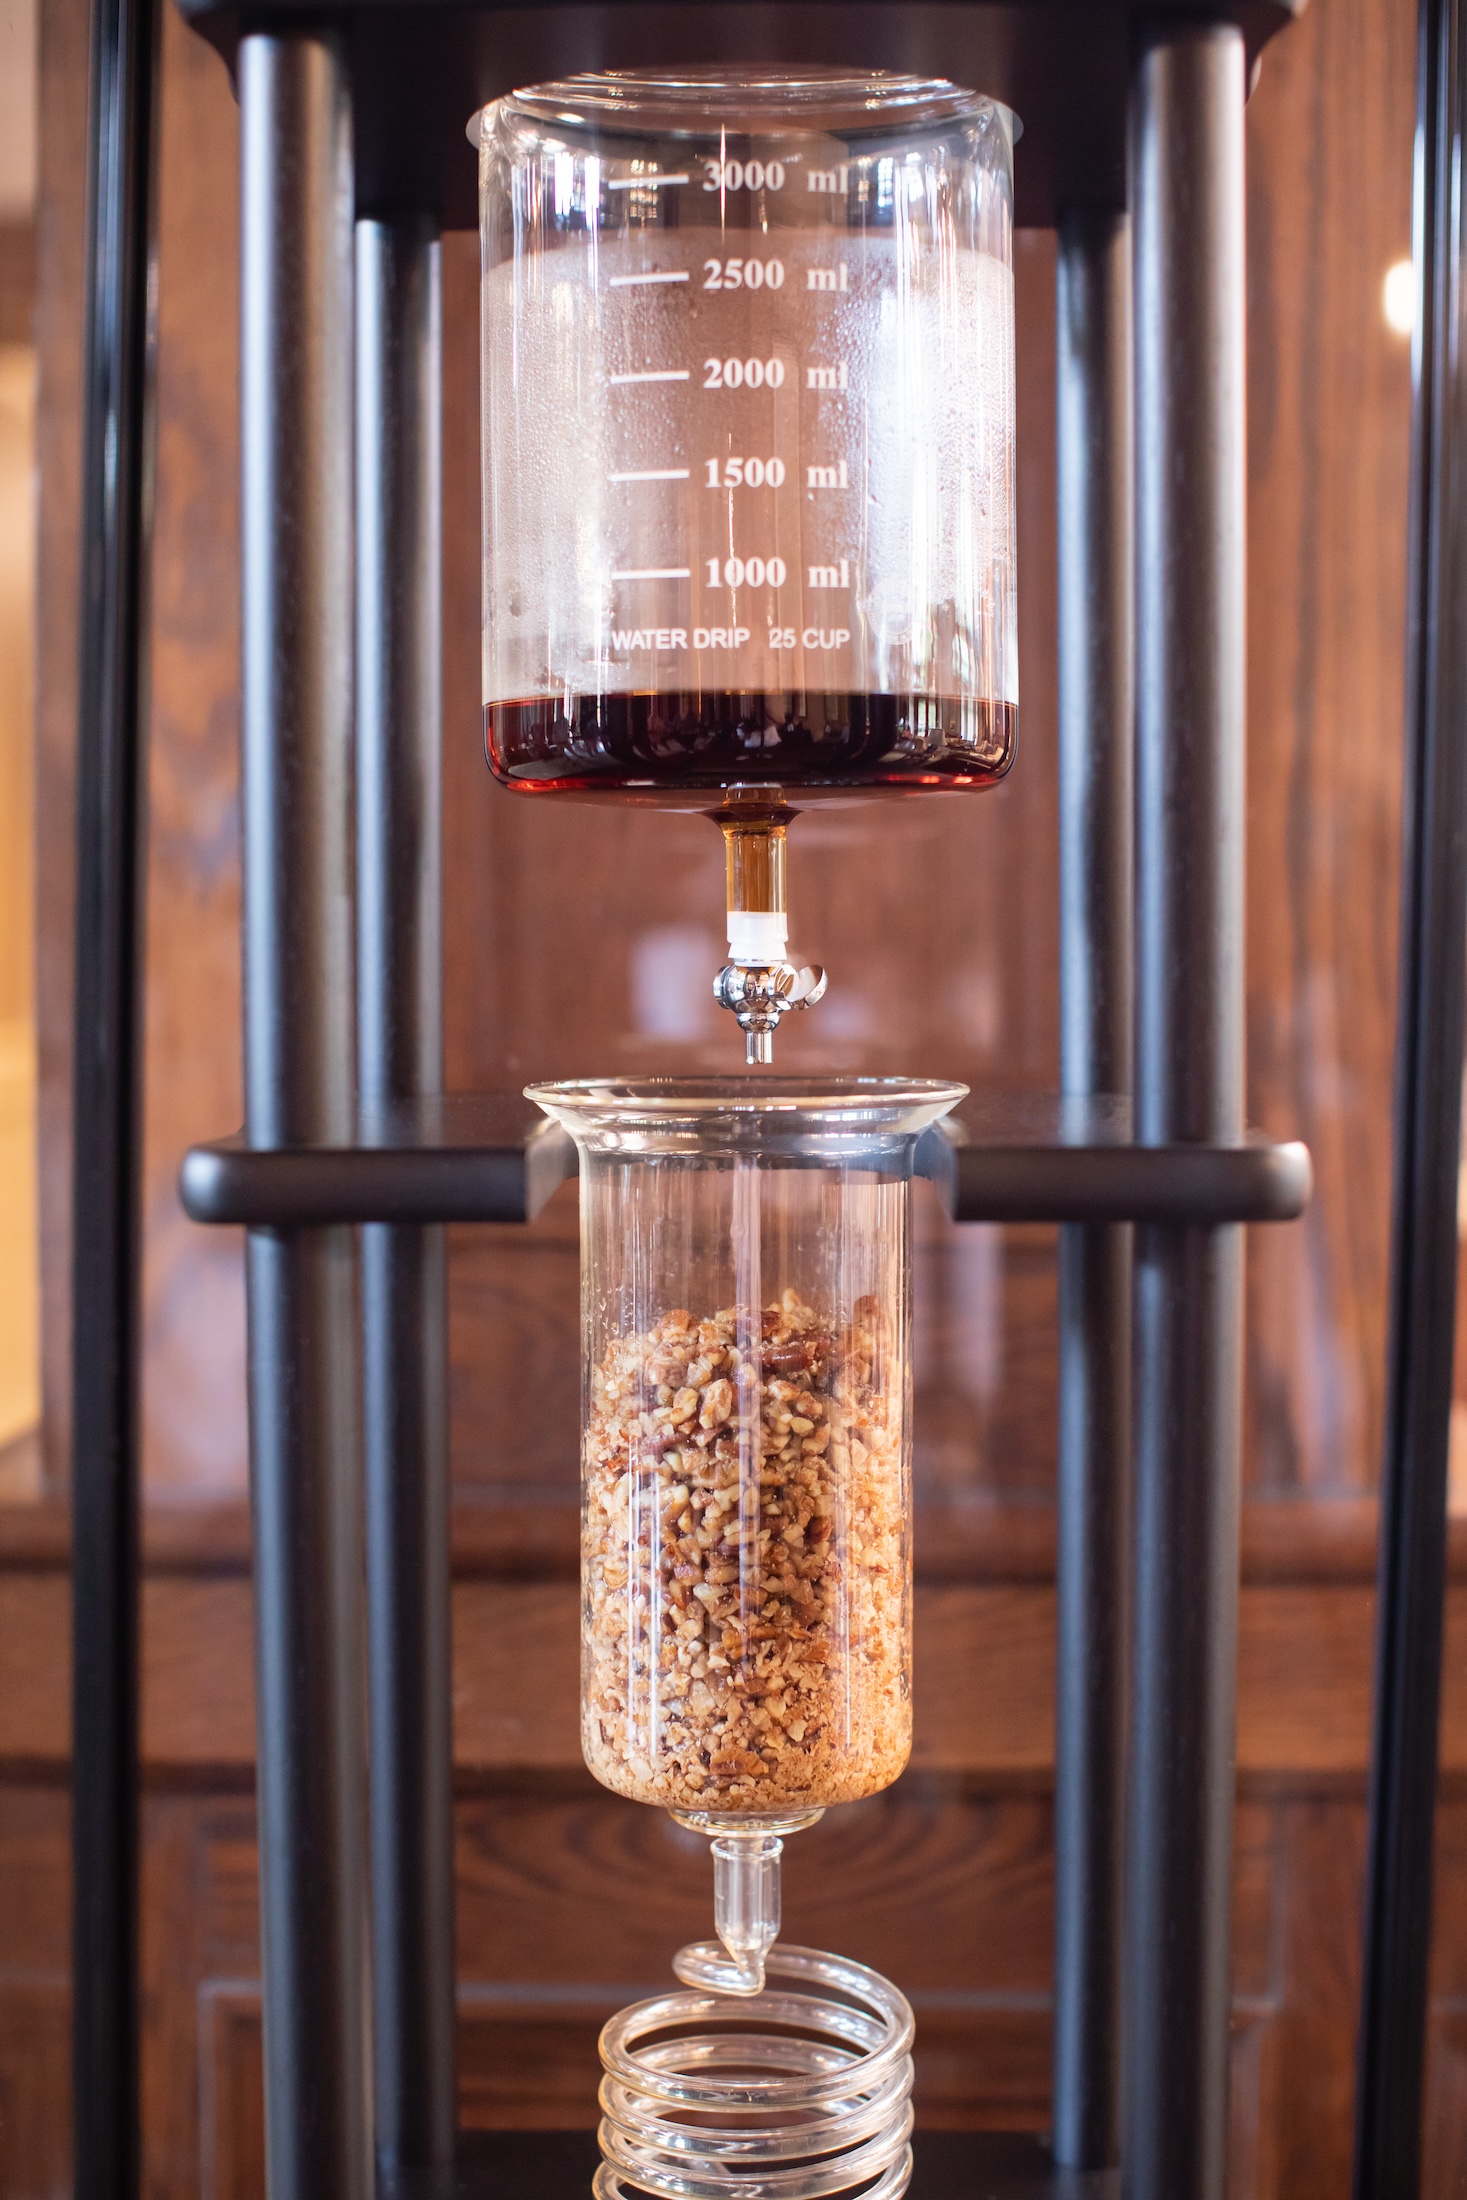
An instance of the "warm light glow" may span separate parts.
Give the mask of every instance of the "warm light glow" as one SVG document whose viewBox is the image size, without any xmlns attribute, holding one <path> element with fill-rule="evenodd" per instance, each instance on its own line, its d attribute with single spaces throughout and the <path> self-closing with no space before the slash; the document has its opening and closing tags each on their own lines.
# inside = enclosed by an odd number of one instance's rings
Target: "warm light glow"
<svg viewBox="0 0 1467 2200">
<path fill-rule="evenodd" d="M 1384 277 L 1382 300 L 1384 317 L 1388 326 L 1400 336 L 1410 336 L 1414 330 L 1416 293 L 1415 269 L 1411 259 L 1407 258 L 1394 263 Z"/>
</svg>

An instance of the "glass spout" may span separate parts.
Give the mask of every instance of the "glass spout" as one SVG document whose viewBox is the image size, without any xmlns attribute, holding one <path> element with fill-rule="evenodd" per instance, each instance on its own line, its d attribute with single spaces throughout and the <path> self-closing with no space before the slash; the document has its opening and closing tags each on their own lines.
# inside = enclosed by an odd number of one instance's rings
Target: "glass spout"
<svg viewBox="0 0 1467 2200">
<path fill-rule="evenodd" d="M 763 1990 L 765 1958 L 779 1934 L 781 1915 L 781 1859 L 783 1843 L 777 1836 L 735 1832 L 716 1837 L 712 1844 L 715 1869 L 715 1929 L 738 1976 L 737 1991 L 752 1994 Z"/>
<path fill-rule="evenodd" d="M 703 1991 L 752 1997 L 764 1991 L 766 1962 L 779 1936 L 781 1920 L 781 1861 L 784 1836 L 815 1824 L 824 1813 L 818 1808 L 762 1817 L 741 1823 L 724 1813 L 673 1811 L 674 1820 L 688 1829 L 711 1834 L 715 1877 L 715 1927 L 719 1941 L 689 1945 L 675 1955 L 673 1969 L 683 1983 Z"/>
</svg>

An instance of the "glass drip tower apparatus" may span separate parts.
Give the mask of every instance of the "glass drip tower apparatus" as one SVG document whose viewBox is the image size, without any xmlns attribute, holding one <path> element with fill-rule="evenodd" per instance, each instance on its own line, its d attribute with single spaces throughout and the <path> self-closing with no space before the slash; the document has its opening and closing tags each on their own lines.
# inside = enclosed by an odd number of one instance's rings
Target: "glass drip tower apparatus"
<svg viewBox="0 0 1467 2200">
<path fill-rule="evenodd" d="M 822 998 L 826 975 L 789 952 L 786 885 L 788 827 L 807 802 L 990 787 L 1012 761 L 1017 707 L 1014 572 L 1013 118 L 1004 106 L 943 81 L 793 70 L 586 76 L 515 93 L 480 113 L 484 498 L 483 692 L 488 763 L 513 791 L 703 810 L 726 840 L 728 957 L 713 990 L 743 1030 L 752 1078 L 528 1088 L 575 1139 L 581 1164 L 583 1309 L 583 1754 L 598 1779 L 713 1839 L 716 1938 L 675 1958 L 680 1989 L 624 2012 L 603 2033 L 600 2200 L 631 2191 L 712 2200 L 733 2190 L 784 2200 L 861 2188 L 889 2200 L 910 2178 L 912 2012 L 896 1988 L 854 1961 L 779 1944 L 781 1844 L 832 1805 L 880 1792 L 904 1769 L 911 1740 L 909 1206 L 915 1144 L 966 1088 L 889 1079 L 800 1082 L 767 1075 L 781 1018 Z"/>
<path fill-rule="evenodd" d="M 809 804 L 990 786 L 1015 740 L 1012 145 L 1026 115 L 1020 216 L 1056 233 L 1061 1076 L 1086 1106 L 993 1115 L 947 1175 L 956 1220 L 1060 1223 L 1054 2136 L 1035 2172 L 1123 2168 L 1128 2188 L 1184 2200 L 1225 2183 L 1242 1226 L 1302 1212 L 1310 1187 L 1303 1147 L 1243 1137 L 1244 98 L 1299 0 L 856 8 L 177 1 L 225 60 L 240 100 L 244 1130 L 187 1156 L 187 1212 L 247 1232 L 267 2178 L 275 2200 L 477 2173 L 458 2156 L 443 1223 L 527 1221 L 566 1159 L 504 1096 L 442 1096 L 442 234 L 481 220 L 484 240 L 484 708 L 493 771 L 520 796 L 673 804 L 712 815 L 729 836 L 729 951 L 719 996 L 743 1026 L 753 1072 L 716 1086 L 542 1094 L 580 1140 L 586 1217 L 586 1747 L 613 1788 L 670 1808 L 718 1842 L 718 1939 L 681 1957 L 679 1989 L 606 2031 L 602 2193 L 895 2193 L 906 2178 L 910 2012 L 859 1967 L 781 1946 L 774 1846 L 837 1797 L 872 1792 L 898 1772 L 906 1747 L 907 1174 L 953 1088 L 784 1084 L 770 1070 L 774 1031 L 822 977 L 789 948 L 784 872 L 791 820 Z M 105 614 L 83 687 L 77 1150 L 100 1212 L 125 1217 L 135 1169 L 136 987 L 119 986 L 113 944 L 135 936 L 134 587 L 146 568 L 151 65 L 147 27 L 110 46 L 94 103 L 87 530 Z M 77 1264 L 78 2180 L 126 2176 L 135 2134 L 128 1260 Z M 1378 1904 L 1362 2038 L 1388 2041 L 1380 1982 L 1423 1981 Z M 1362 2063 L 1362 2136 L 1417 2094 L 1384 2049 Z M 1429 1752 L 1378 1751 L 1375 1804 L 1404 1827 Z M 1406 1229 L 1452 1232 L 1431 1172 L 1400 1175 Z M 1431 1456 L 1434 1388 L 1403 1417 L 1396 1486 Z M 1413 893 L 1451 929 L 1420 830 Z M 1456 1139 L 1456 1083 L 1428 1076 L 1428 1112 Z M 1423 205 L 1447 191 L 1455 137 L 1426 165 Z M 984 2188 L 999 2156 L 966 2150 L 962 2181 Z M 1423 514 L 1451 469 L 1418 467 Z M 364 1738 L 371 1743 L 369 1856 L 363 1854 Z"/>
<path fill-rule="evenodd" d="M 518 792 L 603 796 L 710 811 L 728 839 L 728 959 L 714 990 L 745 1031 L 748 1061 L 768 1064 L 779 1019 L 821 998 L 825 975 L 788 955 L 785 830 L 800 805 L 834 797 L 990 786 L 1012 762 L 1018 702 L 1014 562 L 1013 118 L 1005 107 L 942 81 L 793 70 L 587 76 L 518 93 L 483 110 L 471 127 L 480 147 L 484 493 L 483 691 L 488 762 Z"/>
</svg>

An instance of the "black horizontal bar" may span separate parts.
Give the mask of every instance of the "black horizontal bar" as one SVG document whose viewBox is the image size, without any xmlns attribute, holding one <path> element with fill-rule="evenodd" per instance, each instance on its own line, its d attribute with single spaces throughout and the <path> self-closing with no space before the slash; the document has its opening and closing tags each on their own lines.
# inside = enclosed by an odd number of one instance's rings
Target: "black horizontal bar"
<svg viewBox="0 0 1467 2200">
<path fill-rule="evenodd" d="M 190 1149 L 183 1162 L 179 1189 L 184 1211 L 197 1223 L 287 1228 L 338 1223 L 524 1222 L 534 1219 L 558 1185 L 577 1172 L 573 1142 L 514 1095 L 406 1103 L 365 1123 L 358 1144 L 340 1147 L 250 1148 L 237 1137 Z M 934 1128 L 919 1143 L 915 1172 L 932 1180 L 955 1220 L 966 1222 L 1277 1222 L 1301 1215 L 1310 1195 L 1313 1169 L 1305 1146 L 1256 1138 L 1236 1147 L 1131 1145 L 1123 1104 L 1105 1100 L 1077 1103 L 1041 1096 L 985 1096 L 972 1102 L 951 1133 Z"/>
<path fill-rule="evenodd" d="M 402 1150 L 366 1147 L 332 1149 L 252 1150 L 233 1139 L 189 1149 L 180 1171 L 180 1199 L 186 1213 L 194 1222 L 280 1228 L 337 1223 L 531 1222 L 560 1183 L 576 1174 L 576 1151 L 567 1134 L 548 1123 L 517 1142 L 485 1147 Z"/>
<path fill-rule="evenodd" d="M 1301 1142 L 1275 1143 L 1259 1139 L 1238 1147 L 1191 1144 L 1152 1146 L 961 1147 L 951 1151 L 951 1191 L 944 1195 L 954 1220 L 961 1222 L 1120 1222 L 1212 1225 L 1239 1222 L 1285 1222 L 1302 1215 L 1312 1190 L 1312 1162 Z"/>
</svg>

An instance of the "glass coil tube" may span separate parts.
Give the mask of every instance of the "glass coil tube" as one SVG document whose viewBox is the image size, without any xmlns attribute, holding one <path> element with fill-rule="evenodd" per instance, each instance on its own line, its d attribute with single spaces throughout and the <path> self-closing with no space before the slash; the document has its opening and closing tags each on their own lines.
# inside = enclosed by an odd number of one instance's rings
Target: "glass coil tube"
<svg viewBox="0 0 1467 2200">
<path fill-rule="evenodd" d="M 938 80 L 779 69 L 589 75 L 512 94 L 476 117 L 481 183 L 484 514 L 483 684 L 489 762 L 509 786 L 669 800 L 731 784 L 774 784 L 800 796 L 860 788 L 989 785 L 1012 760 L 1018 698 L 1014 561 L 1013 116 L 997 103 Z"/>
<path fill-rule="evenodd" d="M 690 1990 L 656 1997 L 619 2013 L 603 2030 L 600 2142 L 604 2158 L 593 2185 L 598 2200 L 626 2200 L 639 2191 L 667 2200 L 725 2200 L 732 2191 L 761 2200 L 808 2200 L 865 2186 L 864 2200 L 896 2200 L 911 2175 L 912 2012 L 904 1997 L 879 1974 L 848 1960 L 783 1943 L 767 1960 L 776 1985 L 752 2002 L 732 2005 Z"/>
</svg>

